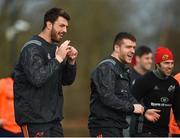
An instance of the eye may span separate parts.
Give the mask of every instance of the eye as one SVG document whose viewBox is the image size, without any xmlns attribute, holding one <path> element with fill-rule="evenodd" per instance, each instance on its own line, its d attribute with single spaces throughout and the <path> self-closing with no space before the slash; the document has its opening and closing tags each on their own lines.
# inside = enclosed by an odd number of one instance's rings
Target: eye
<svg viewBox="0 0 180 138">
<path fill-rule="evenodd" d="M 61 24 L 62 25 L 58 25 L 61 27 L 65 27 L 65 25 Z"/>
<path fill-rule="evenodd" d="M 129 45 L 127 45 L 126 48 L 130 48 L 129 49 L 133 47 Z"/>
</svg>

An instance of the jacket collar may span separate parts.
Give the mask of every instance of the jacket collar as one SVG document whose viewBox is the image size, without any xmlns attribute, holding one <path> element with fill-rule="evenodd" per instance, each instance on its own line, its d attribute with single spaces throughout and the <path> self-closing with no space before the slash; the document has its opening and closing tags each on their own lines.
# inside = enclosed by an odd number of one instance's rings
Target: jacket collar
<svg viewBox="0 0 180 138">
<path fill-rule="evenodd" d="M 127 71 L 129 71 L 129 67 L 128 64 L 125 64 L 119 61 L 119 60 L 112 56 L 109 57 L 112 58 L 117 64 L 119 66 L 124 70 Z"/>
<path fill-rule="evenodd" d="M 162 80 L 166 80 L 170 77 L 168 76 L 167 76 L 160 71 L 159 69 L 154 69 L 156 70 L 153 70 L 154 75 L 158 78 Z"/>
</svg>

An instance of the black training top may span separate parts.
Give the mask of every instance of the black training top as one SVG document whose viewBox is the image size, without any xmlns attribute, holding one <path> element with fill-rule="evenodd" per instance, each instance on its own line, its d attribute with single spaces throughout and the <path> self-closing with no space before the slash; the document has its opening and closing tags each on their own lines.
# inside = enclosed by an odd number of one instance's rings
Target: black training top
<svg viewBox="0 0 180 138">
<path fill-rule="evenodd" d="M 149 120 L 144 119 L 144 126 L 147 126 L 153 129 L 153 130 L 162 131 L 168 131 L 168 126 L 169 122 L 170 112 L 171 107 L 172 107 L 175 117 L 178 122 L 180 121 L 180 88 L 178 82 L 172 77 L 171 76 L 165 79 L 160 79 L 153 71 L 146 74 L 135 81 L 135 83 L 132 88 L 132 93 L 137 100 L 140 101 L 142 98 L 144 103 L 144 104 L 147 109 L 152 109 L 152 108 L 161 110 L 160 114 L 160 118 L 157 122 L 153 123 L 148 121 Z"/>
<path fill-rule="evenodd" d="M 40 37 L 35 35 L 31 40 L 26 43 L 21 51 L 19 59 L 15 67 L 14 72 L 14 94 L 15 114 L 16 122 L 20 125 L 28 123 L 46 123 L 51 122 L 57 120 L 63 120 L 63 98 L 62 85 L 68 85 L 72 84 L 75 78 L 76 72 L 76 65 L 71 65 L 67 62 L 63 63 L 59 63 L 55 58 L 56 45 L 49 43 Z"/>
<path fill-rule="evenodd" d="M 126 128 L 128 127 L 128 123 L 126 121 L 126 116 L 128 113 L 132 113 L 134 110 L 133 104 L 138 102 L 134 98 L 129 91 L 130 90 L 129 75 L 129 68 L 124 64 L 120 62 L 115 58 L 111 56 L 109 56 L 103 60 L 98 64 L 96 68 L 93 72 L 91 76 L 91 90 L 90 105 L 90 109 L 89 122 L 88 124 L 89 128 L 98 127 L 109 127 Z"/>
<path fill-rule="evenodd" d="M 139 74 L 133 67 L 130 71 L 130 78 L 131 86 L 134 85 L 134 84 L 136 80 L 137 79 L 143 76 L 144 75 Z"/>
</svg>

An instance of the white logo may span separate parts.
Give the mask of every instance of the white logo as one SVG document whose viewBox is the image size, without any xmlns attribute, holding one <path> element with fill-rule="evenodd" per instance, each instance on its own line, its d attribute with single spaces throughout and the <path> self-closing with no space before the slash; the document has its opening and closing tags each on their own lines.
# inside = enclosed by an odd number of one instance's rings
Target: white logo
<svg viewBox="0 0 180 138">
<path fill-rule="evenodd" d="M 123 78 L 123 75 L 121 74 L 120 73 L 120 77 Z"/>
<path fill-rule="evenodd" d="M 136 80 L 133 80 L 132 85 L 134 85 Z"/>
<path fill-rule="evenodd" d="M 159 90 L 159 86 L 158 88 L 157 84 L 154 88 L 154 90 Z"/>
<path fill-rule="evenodd" d="M 169 92 L 174 92 L 175 90 L 175 85 L 170 85 L 168 89 Z"/>
<path fill-rule="evenodd" d="M 167 97 L 161 97 L 160 100 L 162 103 L 167 103 L 169 100 L 169 98 Z"/>
<path fill-rule="evenodd" d="M 123 90 L 122 88 L 121 93 L 127 93 L 127 90 Z"/>
<path fill-rule="evenodd" d="M 48 54 L 48 59 L 51 59 L 51 57 L 49 53 Z"/>
</svg>

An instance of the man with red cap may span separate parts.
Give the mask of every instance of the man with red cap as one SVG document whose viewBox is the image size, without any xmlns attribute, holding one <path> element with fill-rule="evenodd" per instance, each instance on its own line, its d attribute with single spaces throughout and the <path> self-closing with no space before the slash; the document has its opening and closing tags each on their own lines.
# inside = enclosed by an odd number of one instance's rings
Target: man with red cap
<svg viewBox="0 0 180 138">
<path fill-rule="evenodd" d="M 145 108 L 143 126 L 143 132 L 142 136 L 148 136 L 167 137 L 169 132 L 169 127 L 168 127 L 170 115 L 170 111 L 172 107 L 173 111 L 178 126 L 180 126 L 180 88 L 178 83 L 171 75 L 172 72 L 174 67 L 174 57 L 172 53 L 169 49 L 164 47 L 159 47 L 161 48 L 157 48 L 155 55 L 155 70 L 152 71 L 148 73 L 142 77 L 136 80 L 135 83 L 132 88 L 132 93 L 139 102 L 142 98 L 144 103 Z"/>
</svg>

